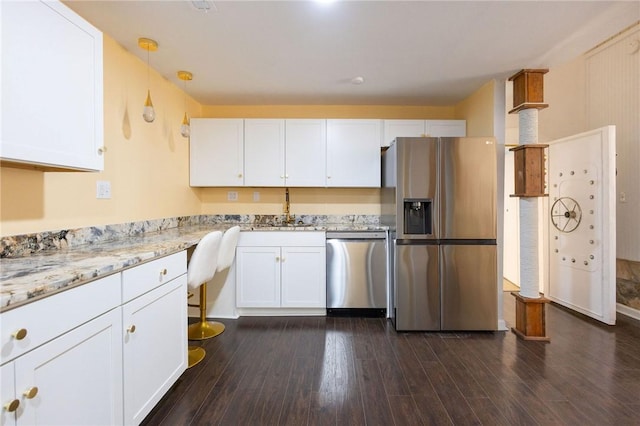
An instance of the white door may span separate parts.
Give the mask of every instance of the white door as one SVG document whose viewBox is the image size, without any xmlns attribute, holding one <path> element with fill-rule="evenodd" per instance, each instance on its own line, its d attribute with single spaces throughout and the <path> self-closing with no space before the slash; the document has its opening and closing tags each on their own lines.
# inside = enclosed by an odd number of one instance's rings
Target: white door
<svg viewBox="0 0 640 426">
<path fill-rule="evenodd" d="M 282 301 L 281 306 L 294 308 L 313 307 L 326 308 L 326 268 L 325 247 L 282 247 Z"/>
<path fill-rule="evenodd" d="M 503 277 L 515 284 L 519 286 L 519 278 L 520 274 L 519 269 L 520 256 L 519 247 L 519 198 L 510 196 L 515 193 L 514 168 L 514 153 L 507 149 L 505 152 L 505 169 L 504 174 L 505 178 L 504 187 L 504 233 L 503 266 Z"/>
<path fill-rule="evenodd" d="M 244 186 L 244 119 L 226 119 L 192 118 L 190 122 L 191 128 L 191 134 L 189 143 L 190 149 L 190 186 Z"/>
<path fill-rule="evenodd" d="M 281 261 L 280 247 L 238 247 L 236 253 L 236 299 L 237 307 L 280 307 L 280 293 Z"/>
<path fill-rule="evenodd" d="M 615 197 L 615 126 L 608 126 L 599 129 L 554 141 L 549 144 L 549 214 L 545 217 L 549 222 L 549 273 L 548 288 L 545 294 L 551 300 L 608 324 L 615 324 L 616 314 L 615 232 L 616 226 Z"/>
<path fill-rule="evenodd" d="M 249 186 L 271 186 L 280 187 L 285 185 L 285 119 L 246 119 L 244 130 L 244 164 L 245 176 L 244 185 Z"/>
<path fill-rule="evenodd" d="M 122 382 L 121 311 L 117 308 L 53 340 L 14 360 L 17 394 L 21 395 L 30 390 L 33 397 L 21 397 L 17 424 L 32 425 L 107 425 L 122 424 L 123 387 Z"/>
<path fill-rule="evenodd" d="M 388 147 L 395 138 L 400 137 L 423 137 L 425 134 L 425 120 L 384 120 L 383 125 L 384 129 L 383 134 L 383 138 L 381 142 L 381 147 Z"/>
<path fill-rule="evenodd" d="M 348 120 L 327 120 L 327 187 L 380 187 L 381 178 L 380 144 L 382 128 L 382 120 L 375 120 L 346 119 Z"/>
<path fill-rule="evenodd" d="M 16 413 L 19 413 L 21 409 L 19 405 L 17 407 L 13 406 L 16 402 L 20 404 L 20 400 L 16 398 L 17 396 L 15 390 L 14 363 L 11 362 L 1 366 L 0 369 L 0 401 L 3 407 L 0 412 L 0 426 L 15 426 L 16 422 Z M 8 411 L 10 406 L 12 411 Z"/>
<path fill-rule="evenodd" d="M 324 187 L 326 183 L 326 120 L 320 119 L 287 119 L 286 124 L 286 185 L 293 187 Z"/>
<path fill-rule="evenodd" d="M 123 347 L 124 407 L 124 424 L 139 424 L 186 369 L 187 359 L 187 279 L 185 274 L 123 305 L 122 310 Z"/>
<path fill-rule="evenodd" d="M 466 120 L 426 120 L 425 125 L 425 132 L 426 136 L 437 137 L 466 137 Z"/>
</svg>

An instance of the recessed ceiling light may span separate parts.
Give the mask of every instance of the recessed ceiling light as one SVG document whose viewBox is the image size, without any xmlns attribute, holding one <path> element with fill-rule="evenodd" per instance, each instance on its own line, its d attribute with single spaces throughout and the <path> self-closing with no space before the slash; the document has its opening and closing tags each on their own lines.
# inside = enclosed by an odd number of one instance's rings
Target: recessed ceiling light
<svg viewBox="0 0 640 426">
<path fill-rule="evenodd" d="M 355 85 L 360 85 L 364 83 L 365 81 L 364 77 L 361 76 L 357 76 L 351 79 L 351 83 Z"/>
</svg>

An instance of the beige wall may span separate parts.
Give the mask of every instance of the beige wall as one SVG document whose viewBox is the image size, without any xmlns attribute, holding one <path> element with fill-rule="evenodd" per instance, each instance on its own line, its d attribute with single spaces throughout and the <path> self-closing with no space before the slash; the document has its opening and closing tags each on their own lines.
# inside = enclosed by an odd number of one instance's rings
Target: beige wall
<svg viewBox="0 0 640 426">
<path fill-rule="evenodd" d="M 494 104 L 495 80 L 491 80 L 485 84 L 473 94 L 455 106 L 455 119 L 465 119 L 467 123 L 467 136 L 473 137 L 490 136 L 494 136 Z"/>
<path fill-rule="evenodd" d="M 248 105 L 216 106 L 202 106 L 202 117 L 215 118 L 351 118 L 374 119 L 455 119 L 453 106 L 427 106 L 359 105 Z"/>
<path fill-rule="evenodd" d="M 188 142 L 178 134 L 185 101 L 184 92 L 152 70 L 150 85 L 157 116 L 152 125 L 143 121 L 141 113 L 147 87 L 147 65 L 126 51 L 106 34 L 104 40 L 104 124 L 106 153 L 104 171 L 99 173 L 79 172 L 44 172 L 3 167 L 0 171 L 1 184 L 0 201 L 1 235 L 9 235 L 176 216 L 198 214 L 201 206 L 195 190 L 188 187 Z M 96 183 L 99 179 L 111 181 L 112 198 L 108 200 L 96 200 Z M 189 97 L 187 107 L 191 115 L 200 116 L 200 106 Z"/>
<path fill-rule="evenodd" d="M 586 112 L 586 95 L 585 62 L 584 57 L 581 56 L 571 61 L 550 69 L 544 77 L 544 103 L 550 104 L 548 108 L 540 110 L 539 115 L 538 137 L 539 142 L 543 143 L 583 132 L 588 130 Z M 515 114 L 515 127 L 518 128 L 517 114 Z"/>
</svg>

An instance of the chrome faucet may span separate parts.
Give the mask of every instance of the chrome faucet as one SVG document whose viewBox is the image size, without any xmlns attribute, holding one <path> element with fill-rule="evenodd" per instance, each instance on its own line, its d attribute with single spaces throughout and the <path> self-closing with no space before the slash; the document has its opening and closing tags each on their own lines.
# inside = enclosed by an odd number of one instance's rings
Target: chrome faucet
<svg viewBox="0 0 640 426">
<path fill-rule="evenodd" d="M 289 190 L 287 187 L 285 190 L 285 207 L 284 211 L 285 215 L 284 223 L 287 224 L 294 223 L 295 221 L 295 215 L 291 216 L 290 213 L 290 201 Z"/>
</svg>

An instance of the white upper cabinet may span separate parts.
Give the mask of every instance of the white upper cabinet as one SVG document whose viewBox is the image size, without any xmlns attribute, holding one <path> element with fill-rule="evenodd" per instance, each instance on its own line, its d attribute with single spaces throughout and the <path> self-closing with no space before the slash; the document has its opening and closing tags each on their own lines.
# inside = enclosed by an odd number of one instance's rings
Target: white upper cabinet
<svg viewBox="0 0 640 426">
<path fill-rule="evenodd" d="M 466 136 L 466 120 L 384 120 L 384 133 L 381 146 L 388 147 L 395 138 L 400 137 L 423 137 L 427 136 L 436 137 L 462 137 Z"/>
<path fill-rule="evenodd" d="M 322 187 L 326 185 L 326 119 L 287 119 L 286 124 L 286 186 L 297 187 Z"/>
<path fill-rule="evenodd" d="M 327 120 L 327 187 L 380 187 L 381 181 L 380 148 L 382 133 L 382 120 L 336 119 Z"/>
<path fill-rule="evenodd" d="M 190 186 L 244 186 L 244 119 L 216 119 L 192 118 L 190 122 L 191 127 L 190 146 Z"/>
<path fill-rule="evenodd" d="M 398 137 L 421 137 L 425 135 L 425 120 L 384 120 L 384 136 L 382 140 L 382 146 L 389 146 L 394 139 Z"/>
<path fill-rule="evenodd" d="M 100 171 L 104 168 L 103 153 L 103 56 L 102 33 L 61 3 L 56 1 L 1 1 L 0 5 L 1 27 L 1 86 L 2 100 L 0 126 L 0 151 L 3 162 L 31 164 L 45 168 Z"/>
<path fill-rule="evenodd" d="M 245 156 L 244 160 L 245 174 L 244 185 L 249 186 L 285 186 L 285 119 L 244 119 L 244 144 Z"/>
<path fill-rule="evenodd" d="M 433 137 L 466 137 L 466 120 L 426 120 L 425 125 L 425 135 Z"/>
<path fill-rule="evenodd" d="M 287 186 L 296 187 L 325 187 L 326 163 L 326 121 L 321 119 L 244 119 L 244 165 L 245 177 L 244 186 L 279 187 Z"/>
</svg>

